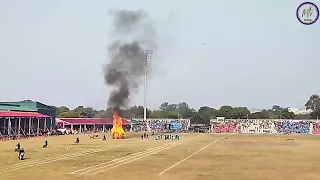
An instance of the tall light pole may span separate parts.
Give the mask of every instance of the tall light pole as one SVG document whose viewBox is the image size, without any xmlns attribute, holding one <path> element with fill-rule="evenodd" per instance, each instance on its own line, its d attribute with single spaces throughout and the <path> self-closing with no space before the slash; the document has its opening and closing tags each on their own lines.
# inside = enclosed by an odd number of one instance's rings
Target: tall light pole
<svg viewBox="0 0 320 180">
<path fill-rule="evenodd" d="M 153 52 L 152 50 L 143 50 L 143 51 L 145 54 L 145 60 L 143 64 L 143 65 L 145 69 L 144 87 L 144 120 L 146 123 L 147 110 L 146 105 L 147 107 L 147 79 L 148 71 L 148 67 L 150 67 L 151 63 L 152 56 Z"/>
</svg>

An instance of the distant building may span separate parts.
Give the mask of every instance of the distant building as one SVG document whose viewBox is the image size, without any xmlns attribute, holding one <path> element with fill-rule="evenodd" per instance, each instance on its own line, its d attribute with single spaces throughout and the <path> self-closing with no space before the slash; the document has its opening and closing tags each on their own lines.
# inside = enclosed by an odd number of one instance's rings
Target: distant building
<svg viewBox="0 0 320 180">
<path fill-rule="evenodd" d="M 253 113 L 261 112 L 263 110 L 257 109 L 251 109 L 250 111 L 251 115 Z"/>
<path fill-rule="evenodd" d="M 312 110 L 308 110 L 296 108 L 288 108 L 288 111 L 294 113 L 296 115 L 304 115 L 309 114 L 313 111 Z"/>
<path fill-rule="evenodd" d="M 47 127 L 55 126 L 56 110 L 57 109 L 51 106 L 47 105 L 46 105 L 42 103 L 29 100 L 23 100 L 25 101 L 11 102 L 0 102 L 0 111 L 8 111 L 27 112 L 35 112 L 49 116 L 52 118 L 52 121 L 47 121 Z"/>
</svg>

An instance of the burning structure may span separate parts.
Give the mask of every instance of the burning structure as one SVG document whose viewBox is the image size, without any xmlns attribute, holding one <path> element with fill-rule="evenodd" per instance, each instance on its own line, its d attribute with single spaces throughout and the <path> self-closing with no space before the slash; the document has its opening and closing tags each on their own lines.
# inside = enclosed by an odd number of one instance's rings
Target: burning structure
<svg viewBox="0 0 320 180">
<path fill-rule="evenodd" d="M 123 124 L 121 116 L 120 118 L 118 111 L 119 113 L 118 109 L 114 109 L 113 112 L 113 126 L 111 130 L 112 134 L 112 138 L 115 139 L 124 139 L 124 131 L 122 126 Z"/>
<path fill-rule="evenodd" d="M 125 10 L 118 11 L 113 11 L 109 13 L 113 18 L 113 38 L 115 38 L 112 43 L 108 47 L 108 54 L 110 62 L 106 66 L 104 70 L 105 84 L 113 88 L 110 94 L 108 102 L 108 106 L 114 108 L 113 113 L 113 120 L 112 137 L 115 139 L 124 139 L 124 131 L 122 127 L 122 119 L 119 115 L 119 108 L 126 107 L 129 100 L 129 96 L 134 92 L 138 92 L 140 83 L 142 81 L 145 71 L 143 64 L 145 64 L 146 58 L 146 54 L 141 47 L 155 49 L 155 35 L 152 25 L 148 19 L 148 14 L 142 10 L 133 11 Z"/>
</svg>

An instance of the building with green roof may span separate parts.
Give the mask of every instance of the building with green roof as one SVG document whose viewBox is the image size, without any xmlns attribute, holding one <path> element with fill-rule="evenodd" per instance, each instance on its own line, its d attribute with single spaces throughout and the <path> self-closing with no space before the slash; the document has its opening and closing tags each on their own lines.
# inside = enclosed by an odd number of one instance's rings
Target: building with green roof
<svg viewBox="0 0 320 180">
<path fill-rule="evenodd" d="M 47 115 L 51 117 L 52 117 L 52 125 L 50 120 L 47 123 L 47 127 L 54 127 L 55 125 L 56 112 L 56 108 L 52 106 L 46 105 L 42 103 L 34 101 L 28 100 L 23 100 L 25 101 L 11 102 L 0 102 L 0 111 L 11 111 L 30 112 L 37 112 L 41 114 Z"/>
</svg>

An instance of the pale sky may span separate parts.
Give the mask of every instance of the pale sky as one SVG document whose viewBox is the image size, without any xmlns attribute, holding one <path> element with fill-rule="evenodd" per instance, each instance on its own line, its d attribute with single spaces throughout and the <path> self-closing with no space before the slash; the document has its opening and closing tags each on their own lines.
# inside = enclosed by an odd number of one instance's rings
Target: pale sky
<svg viewBox="0 0 320 180">
<path fill-rule="evenodd" d="M 276 104 L 286 107 L 302 107 L 312 93 L 320 93 L 319 73 L 320 59 L 320 20 L 309 26 L 301 24 L 296 17 L 296 8 L 304 1 L 283 0 L 279 1 L 235 0 L 228 1 L 208 0 L 188 1 L 184 0 L 164 0 L 160 1 L 140 0 L 121 0 L 117 1 L 105 0 L 0 0 L 0 60 L 1 78 L 0 101 L 14 101 L 29 99 L 56 106 L 65 105 L 71 107 L 82 105 L 102 109 L 106 107 L 109 93 L 108 88 L 104 83 L 102 67 L 108 62 L 106 47 L 110 40 L 111 19 L 108 15 L 108 9 L 129 9 L 133 10 L 141 8 L 148 12 L 153 21 L 157 31 L 159 48 L 153 57 L 153 73 L 148 82 L 148 107 L 157 108 L 163 102 L 177 103 L 184 101 L 194 108 L 205 105 L 217 108 L 223 105 L 244 106 L 251 108 L 269 108 Z M 139 93 L 131 97 L 131 104 L 143 104 L 143 87 Z M 320 1 L 313 1 L 320 7 Z"/>
</svg>

